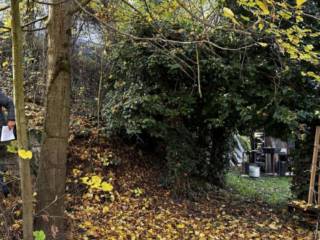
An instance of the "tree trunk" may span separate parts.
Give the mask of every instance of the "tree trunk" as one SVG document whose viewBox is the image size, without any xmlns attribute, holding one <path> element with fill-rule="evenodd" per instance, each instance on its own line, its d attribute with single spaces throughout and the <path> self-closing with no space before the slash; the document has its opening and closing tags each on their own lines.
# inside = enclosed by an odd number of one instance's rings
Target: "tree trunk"
<svg viewBox="0 0 320 240">
<path fill-rule="evenodd" d="M 49 8 L 48 33 L 48 72 L 45 121 L 44 135 L 42 144 L 37 183 L 38 200 L 36 210 L 36 226 L 38 230 L 44 230 L 46 234 L 47 239 L 57 239 L 61 240 L 65 239 L 64 198 L 65 190 L 66 168 L 67 150 L 69 130 L 71 82 L 70 61 L 71 25 L 71 16 L 69 12 L 72 1 L 53 0 Z"/>
<path fill-rule="evenodd" d="M 19 149 L 28 149 L 27 126 L 25 116 L 24 90 L 23 83 L 24 82 L 23 75 L 23 60 L 22 47 L 23 43 L 20 19 L 19 0 L 11 0 L 12 28 L 12 43 L 13 65 L 14 98 L 16 119 L 17 128 L 18 144 Z M 21 188 L 23 208 L 23 240 L 33 240 L 33 215 L 32 194 L 32 182 L 30 172 L 30 160 L 24 159 L 20 159 L 19 164 L 20 168 Z"/>
</svg>

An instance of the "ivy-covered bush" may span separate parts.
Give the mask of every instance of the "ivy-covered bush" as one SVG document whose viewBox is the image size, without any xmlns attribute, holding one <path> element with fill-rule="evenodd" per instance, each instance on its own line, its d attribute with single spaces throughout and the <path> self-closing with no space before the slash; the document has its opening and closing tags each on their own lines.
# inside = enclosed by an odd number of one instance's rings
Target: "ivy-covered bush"
<svg viewBox="0 0 320 240">
<path fill-rule="evenodd" d="M 182 192 L 190 189 L 190 179 L 199 179 L 218 185 L 223 183 L 224 175 L 228 165 L 231 137 L 236 131 L 245 134 L 258 129 L 263 129 L 272 135 L 285 139 L 300 135 L 297 131 L 306 118 L 314 118 L 317 104 L 317 83 L 304 79 L 296 72 L 300 70 L 287 60 L 275 55 L 272 46 L 265 48 L 258 46 L 242 51 L 224 51 L 201 44 L 175 44 L 163 41 L 134 41 L 130 39 L 120 39 L 112 47 L 109 61 L 113 64 L 106 88 L 106 93 L 102 114 L 107 124 L 106 131 L 111 135 L 120 135 L 133 138 L 140 142 L 153 142 L 159 151 L 159 157 L 165 159 L 166 179 L 176 189 Z M 181 27 L 160 23 L 162 38 L 180 41 L 188 40 L 185 37 L 195 34 L 188 26 Z M 136 22 L 132 25 L 132 34 L 144 38 L 157 36 L 158 31 L 144 23 Z M 222 45 L 232 47 L 239 45 L 240 37 L 233 34 L 220 34 L 216 31 L 211 40 Z M 200 68 L 200 80 L 197 71 L 198 63 Z M 199 58 L 197 62 L 197 51 Z"/>
<path fill-rule="evenodd" d="M 228 162 L 227 158 L 229 137 L 236 128 L 231 122 L 232 112 L 225 110 L 223 104 L 228 105 L 228 97 L 224 97 L 219 89 L 219 79 L 209 73 L 212 67 L 202 69 L 203 79 L 207 79 L 202 85 L 203 99 L 199 96 L 196 78 L 196 68 L 193 62 L 196 54 L 194 45 L 180 46 L 167 46 L 163 44 L 156 47 L 153 43 L 124 40 L 113 49 L 110 61 L 114 63 L 108 82 L 104 104 L 103 112 L 107 125 L 106 129 L 109 134 L 122 134 L 133 137 L 141 141 L 147 141 L 151 138 L 163 150 L 160 155 L 166 160 L 166 182 L 185 192 L 189 187 L 189 180 L 194 177 L 198 177 L 215 184 L 222 184 L 223 176 Z M 139 34 L 143 29 L 143 36 L 147 36 L 151 30 L 141 24 L 134 34 Z M 183 34 L 178 34 L 178 29 L 169 29 L 168 34 L 176 33 L 177 38 L 183 40 Z M 215 58 L 211 58 L 212 64 L 219 65 Z M 172 54 L 178 58 L 183 58 L 185 62 L 175 59 Z M 210 63 L 203 60 L 202 64 L 209 66 Z M 218 87 L 213 92 L 208 88 L 215 88 L 214 84 Z M 229 127 L 224 126 L 227 121 L 230 121 Z M 216 94 L 216 98 L 212 101 L 212 95 Z"/>
</svg>

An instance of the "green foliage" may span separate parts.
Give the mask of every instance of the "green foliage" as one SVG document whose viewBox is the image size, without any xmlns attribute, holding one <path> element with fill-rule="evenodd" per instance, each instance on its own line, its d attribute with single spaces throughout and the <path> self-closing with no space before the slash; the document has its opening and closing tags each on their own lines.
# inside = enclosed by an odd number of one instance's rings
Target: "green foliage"
<svg viewBox="0 0 320 240">
<path fill-rule="evenodd" d="M 221 101 L 228 101 L 218 93 L 217 99 L 212 101 L 210 90 L 202 100 L 196 91 L 195 80 L 191 77 L 194 73 L 195 69 L 190 62 L 185 64 L 175 60 L 168 52 L 172 53 L 182 58 L 195 59 L 195 46 L 191 45 L 185 46 L 169 46 L 163 50 L 150 43 L 123 40 L 113 49 L 110 61 L 114 63 L 107 87 L 107 92 L 102 113 L 107 123 L 106 129 L 109 134 L 124 134 L 145 141 L 151 138 L 161 148 L 165 150 L 161 155 L 166 159 L 167 177 L 168 183 L 174 185 L 176 189 L 187 191 L 189 179 L 194 176 L 200 176 L 219 185 L 223 179 L 223 172 L 226 166 L 227 160 L 225 156 L 228 149 L 226 144 L 234 126 L 229 129 L 224 128 L 224 122 L 228 121 L 231 111 L 226 111 L 219 107 Z M 153 29 L 143 24 L 136 24 L 135 34 L 141 34 L 145 35 L 152 34 Z M 177 37 L 183 39 L 183 34 L 179 34 L 179 27 L 169 26 L 167 34 L 177 33 Z M 212 87 L 216 80 L 210 81 L 211 75 L 203 75 L 204 80 Z M 203 60 L 203 64 L 212 72 L 211 62 Z M 214 144 L 218 135 L 219 144 Z"/>
<path fill-rule="evenodd" d="M 319 117 L 315 114 L 320 102 L 316 81 L 298 74 L 309 67 L 308 63 L 297 66 L 292 60 L 278 55 L 275 51 L 270 51 L 269 47 L 257 46 L 241 51 L 223 51 L 204 44 L 198 44 L 200 75 L 198 80 L 196 52 L 196 44 L 175 44 L 162 41 L 135 41 L 119 38 L 119 42 L 112 47 L 109 61 L 113 64 L 107 85 L 107 89 L 102 114 L 106 121 L 106 131 L 110 134 L 121 134 L 158 147 L 150 150 L 160 150 L 159 156 L 164 158 L 167 171 L 167 182 L 183 193 L 188 191 L 191 179 L 199 178 L 214 184 L 223 184 L 225 170 L 228 165 L 228 154 L 231 146 L 230 137 L 239 130 L 240 134 L 246 134 L 263 127 L 268 134 L 284 139 L 298 137 L 297 130 L 305 122 Z M 194 31 L 187 26 L 172 25 L 165 22 L 158 22 L 163 38 L 182 42 L 187 41 Z M 142 38 L 155 36 L 159 32 L 156 26 L 138 22 L 131 23 L 131 34 Z M 238 46 L 242 38 L 231 32 L 227 34 L 217 30 L 211 37 L 216 43 L 231 47 Z M 201 98 L 198 93 L 199 87 L 203 93 Z M 200 80 L 201 86 L 197 85 Z"/>
<path fill-rule="evenodd" d="M 299 199 L 303 199 L 306 200 L 308 195 L 309 186 L 310 172 L 312 160 L 313 149 L 315 133 L 315 128 L 320 125 L 320 119 L 311 119 L 305 122 L 305 124 L 301 125 L 299 131 L 299 138 L 297 138 L 295 146 L 294 158 L 294 162 L 293 166 L 295 175 L 294 174 L 292 189 Z"/>
<path fill-rule="evenodd" d="M 239 136 L 239 140 L 245 151 L 249 151 L 251 150 L 251 146 L 250 139 L 249 137 L 239 135 L 238 138 Z"/>
<path fill-rule="evenodd" d="M 33 234 L 35 240 L 45 240 L 46 238 L 44 231 L 40 230 L 42 231 L 34 231 Z"/>
</svg>

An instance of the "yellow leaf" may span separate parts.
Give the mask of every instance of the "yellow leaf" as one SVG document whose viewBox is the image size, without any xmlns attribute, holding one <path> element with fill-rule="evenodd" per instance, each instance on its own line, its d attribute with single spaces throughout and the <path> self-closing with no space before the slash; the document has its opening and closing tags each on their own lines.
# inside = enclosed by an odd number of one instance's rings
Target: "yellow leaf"
<svg viewBox="0 0 320 240">
<path fill-rule="evenodd" d="M 101 183 L 102 182 L 101 177 L 97 176 L 92 176 L 90 182 L 89 180 L 89 184 L 90 184 L 92 188 L 99 188 Z"/>
<path fill-rule="evenodd" d="M 228 8 L 224 7 L 223 10 L 223 15 L 228 18 L 233 19 L 234 18 L 234 14 L 232 10 Z"/>
<path fill-rule="evenodd" d="M 11 19 L 8 17 L 7 16 L 4 20 L 4 27 L 9 28 L 11 28 Z"/>
<path fill-rule="evenodd" d="M 292 17 L 292 13 L 288 11 L 280 11 L 279 14 L 281 17 L 287 20 L 288 20 Z"/>
<path fill-rule="evenodd" d="M 299 8 L 308 0 L 296 0 L 296 7 Z"/>
<path fill-rule="evenodd" d="M 83 226 L 87 227 L 91 227 L 92 225 L 93 224 L 89 221 L 85 221 L 83 224 Z"/>
<path fill-rule="evenodd" d="M 267 47 L 268 45 L 268 44 L 263 42 L 259 42 L 257 43 L 263 47 Z"/>
<path fill-rule="evenodd" d="M 108 208 L 110 207 L 107 206 L 103 207 L 103 211 L 102 209 L 103 214 L 104 214 L 108 213 L 110 209 Z"/>
<path fill-rule="evenodd" d="M 113 190 L 113 186 L 110 184 L 106 182 L 102 182 L 101 187 L 102 190 L 106 192 L 109 192 Z"/>
<path fill-rule="evenodd" d="M 262 31 L 264 27 L 264 26 L 263 22 L 259 22 L 258 27 L 260 31 Z"/>
<path fill-rule="evenodd" d="M 100 202 L 101 201 L 99 196 L 97 195 L 95 195 L 94 198 L 97 202 Z"/>
<path fill-rule="evenodd" d="M 224 7 L 223 10 L 223 15 L 228 18 L 232 20 L 233 23 L 239 25 L 239 24 L 235 18 L 234 15 L 233 11 L 231 9 Z"/>
<path fill-rule="evenodd" d="M 296 16 L 296 22 L 302 22 L 303 21 L 303 17 L 299 16 Z"/>
<path fill-rule="evenodd" d="M 304 49 L 306 52 L 309 52 L 313 50 L 314 48 L 314 46 L 310 44 L 309 44 L 305 46 Z"/>
<path fill-rule="evenodd" d="M 272 223 L 268 225 L 270 229 L 275 230 L 277 230 L 282 227 L 280 225 L 279 227 L 276 223 Z"/>
<path fill-rule="evenodd" d="M 181 223 L 182 224 L 178 224 L 177 227 L 178 229 L 182 229 L 185 228 L 185 225 Z"/>
<path fill-rule="evenodd" d="M 241 15 L 241 18 L 246 21 L 249 22 L 250 20 L 250 18 L 243 15 Z"/>
<path fill-rule="evenodd" d="M 4 61 L 2 64 L 2 66 L 4 69 L 7 65 L 8 67 L 9 62 L 8 64 L 8 61 Z"/>
<path fill-rule="evenodd" d="M 21 159 L 32 159 L 32 152 L 27 150 L 21 149 L 19 151 L 18 149 L 18 154 Z"/>
<path fill-rule="evenodd" d="M 73 176 L 77 177 L 75 176 L 77 176 L 82 172 L 78 169 L 74 169 L 72 170 Z"/>
<path fill-rule="evenodd" d="M 256 2 L 259 7 L 262 11 L 264 15 L 266 15 L 270 14 L 270 12 L 267 5 L 263 2 L 258 0 Z"/>
</svg>

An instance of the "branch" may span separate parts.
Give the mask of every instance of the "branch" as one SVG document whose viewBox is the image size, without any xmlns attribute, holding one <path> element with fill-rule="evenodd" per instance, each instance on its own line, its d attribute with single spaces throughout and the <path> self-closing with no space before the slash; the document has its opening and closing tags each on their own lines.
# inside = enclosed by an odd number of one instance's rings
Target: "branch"
<svg viewBox="0 0 320 240">
<path fill-rule="evenodd" d="M 190 9 L 185 6 L 185 4 L 178 0 L 177 1 L 177 2 L 181 8 L 185 10 L 191 17 L 194 20 L 196 20 L 203 24 L 204 26 L 212 28 L 213 26 L 205 21 L 206 20 L 202 19 L 193 13 Z"/>
<path fill-rule="evenodd" d="M 6 6 L 4 6 L 0 8 L 0 11 L 4 11 L 10 8 L 10 6 L 8 5 Z"/>
<path fill-rule="evenodd" d="M 68 14 L 72 15 L 79 11 L 80 10 L 92 1 L 90 0 L 84 0 L 84 1 L 80 3 L 80 2 L 77 1 L 78 6 L 76 6 L 69 11 Z"/>
<path fill-rule="evenodd" d="M 211 29 L 218 29 L 217 26 L 213 25 L 204 19 L 202 19 L 193 13 L 190 9 L 186 7 L 184 3 L 179 0 L 177 0 L 178 5 L 183 9 L 191 16 L 192 20 L 197 21 L 200 23 L 201 23 L 206 27 L 210 28 Z M 237 29 L 233 29 L 232 31 L 242 34 L 247 35 L 252 35 L 251 33 L 246 31 Z M 224 28 L 220 30 L 226 30 Z"/>
<path fill-rule="evenodd" d="M 127 5 L 142 16 L 144 16 L 144 14 L 130 3 L 129 2 L 125 0 L 120 0 Z"/>
<path fill-rule="evenodd" d="M 249 47 L 256 46 L 257 44 L 258 43 L 254 43 L 242 46 L 237 48 L 233 48 L 223 47 L 215 43 L 205 39 L 201 40 L 180 41 L 178 40 L 167 39 L 159 37 L 140 37 L 132 35 L 133 34 L 123 32 L 110 25 L 103 22 L 100 19 L 85 8 L 81 4 L 78 0 L 73 0 L 79 7 L 81 10 L 98 21 L 100 23 L 108 30 L 110 30 L 123 36 L 128 37 L 134 40 L 146 41 L 155 42 L 160 42 L 176 44 L 183 45 L 187 45 L 199 43 L 200 44 L 206 44 L 212 46 L 221 50 L 232 51 L 238 51 L 242 49 L 245 49 Z"/>
<path fill-rule="evenodd" d="M 44 16 L 40 18 L 34 20 L 30 22 L 23 25 L 22 28 L 24 28 L 28 26 L 32 25 L 36 23 L 47 19 L 48 17 L 48 15 Z"/>
<path fill-rule="evenodd" d="M 200 66 L 199 53 L 198 46 L 196 43 L 195 49 L 196 47 L 196 52 L 197 68 L 197 72 L 198 88 L 198 92 L 201 99 L 202 97 L 201 82 L 201 77 Z"/>
<path fill-rule="evenodd" d="M 8 34 L 6 33 L 10 33 L 10 30 L 5 30 L 7 31 L 0 31 L 0 36 L 3 35 Z"/>
<path fill-rule="evenodd" d="M 53 3 L 40 1 L 36 0 L 31 0 L 35 3 L 45 5 L 52 6 L 62 4 L 68 1 L 70 0 L 64 0 L 59 2 Z"/>
<path fill-rule="evenodd" d="M 302 16 L 303 15 L 307 17 L 311 18 L 315 20 L 320 21 L 320 18 L 316 16 L 306 13 L 302 12 Z"/>
<path fill-rule="evenodd" d="M 0 26 L 0 29 L 4 29 L 8 31 L 11 31 L 11 28 L 10 27 Z"/>
<path fill-rule="evenodd" d="M 23 29 L 24 32 L 32 32 L 45 30 L 48 28 L 45 27 L 41 27 L 43 28 L 28 29 Z"/>
<path fill-rule="evenodd" d="M 146 10 L 152 20 L 155 21 L 155 19 L 151 11 L 150 12 L 150 8 L 146 0 L 144 0 L 144 4 L 146 8 Z"/>
</svg>

